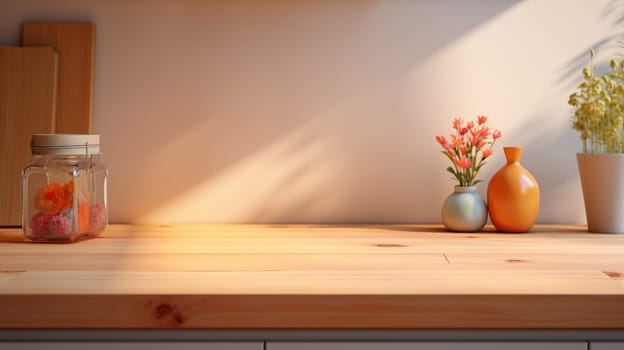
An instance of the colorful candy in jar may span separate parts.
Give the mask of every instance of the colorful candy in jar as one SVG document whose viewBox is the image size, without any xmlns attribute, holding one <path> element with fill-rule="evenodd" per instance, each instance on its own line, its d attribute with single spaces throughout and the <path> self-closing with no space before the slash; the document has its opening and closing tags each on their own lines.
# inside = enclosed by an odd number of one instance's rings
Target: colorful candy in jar
<svg viewBox="0 0 624 350">
<path fill-rule="evenodd" d="M 90 222 L 89 231 L 94 232 L 103 229 L 106 223 L 107 219 L 106 214 L 106 210 L 104 206 L 100 204 L 95 204 L 90 207 L 90 211 L 89 224 Z"/>
<path fill-rule="evenodd" d="M 90 206 L 86 196 L 82 193 L 78 193 L 78 207 L 75 211 L 73 207 L 74 185 L 74 181 L 69 181 L 62 186 L 57 182 L 51 183 L 43 187 L 37 194 L 35 200 L 35 206 L 38 212 L 33 215 L 30 222 L 30 227 L 33 238 L 62 238 L 79 234 L 94 232 L 104 227 L 106 220 L 106 211 L 103 205 L 97 204 Z M 77 228 L 74 227 L 74 220 L 76 220 Z"/>
</svg>

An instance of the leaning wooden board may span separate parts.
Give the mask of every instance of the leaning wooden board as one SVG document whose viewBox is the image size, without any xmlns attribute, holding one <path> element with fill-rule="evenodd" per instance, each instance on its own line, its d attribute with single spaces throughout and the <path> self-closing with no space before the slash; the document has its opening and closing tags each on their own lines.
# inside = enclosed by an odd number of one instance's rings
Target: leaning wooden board
<svg viewBox="0 0 624 350">
<path fill-rule="evenodd" d="M 27 243 L 19 229 L 0 229 L 0 328 L 115 328 L 310 329 L 342 328 L 447 329 L 469 328 L 474 329 L 624 329 L 624 235 L 587 234 L 585 226 L 537 226 L 528 234 L 498 234 L 489 225 L 483 233 L 446 233 L 441 225 L 379 225 L 375 226 L 237 225 L 111 225 L 99 238 L 70 245 Z"/>
<path fill-rule="evenodd" d="M 52 46 L 59 55 L 58 84 L 58 91 L 56 117 L 56 133 L 90 133 L 92 128 L 93 81 L 94 69 L 95 25 L 91 23 L 44 22 L 26 22 L 23 27 L 23 46 Z"/>
<path fill-rule="evenodd" d="M 12 226 L 21 225 L 21 169 L 30 162 L 30 151 L 29 142 L 31 134 L 38 133 L 50 133 L 55 131 L 54 127 L 57 74 L 57 55 L 51 47 L 34 47 L 30 48 L 10 47 L 0 47 L 0 200 L 0 226 Z"/>
</svg>

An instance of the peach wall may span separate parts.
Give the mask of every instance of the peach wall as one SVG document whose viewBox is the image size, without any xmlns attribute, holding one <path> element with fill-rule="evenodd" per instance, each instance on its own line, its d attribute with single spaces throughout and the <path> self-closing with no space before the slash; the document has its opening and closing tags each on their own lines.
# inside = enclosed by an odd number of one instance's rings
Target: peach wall
<svg viewBox="0 0 624 350">
<path fill-rule="evenodd" d="M 604 61 L 615 46 L 623 7 L 619 1 L 591 0 L 572 2 L 565 0 L 326 1 L 72 0 L 4 0 L 0 10 L 0 45 L 18 45 L 21 22 L 28 20 L 77 20 L 97 23 L 94 130 L 102 136 L 105 163 L 110 168 L 109 199 L 112 222 L 376 223 L 439 222 L 439 208 L 455 184 L 444 171 L 447 165 L 433 136 L 450 131 L 450 121 L 457 115 L 469 118 L 485 113 L 505 135 L 482 174 L 482 194 L 491 175 L 503 165 L 502 145 L 525 146 L 523 161 L 542 185 L 541 223 L 585 223 L 580 185 L 574 157 L 581 144 L 569 126 L 567 96 L 578 82 L 588 49 L 595 46 Z"/>
</svg>

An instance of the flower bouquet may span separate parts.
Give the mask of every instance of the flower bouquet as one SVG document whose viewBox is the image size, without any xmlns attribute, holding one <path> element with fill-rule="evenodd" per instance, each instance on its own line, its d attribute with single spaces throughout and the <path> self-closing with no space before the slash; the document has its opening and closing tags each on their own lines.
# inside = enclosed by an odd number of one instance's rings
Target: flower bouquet
<svg viewBox="0 0 624 350">
<path fill-rule="evenodd" d="M 448 140 L 443 136 L 436 136 L 436 139 L 443 148 L 442 152 L 453 164 L 446 169 L 459 182 L 459 186 L 473 186 L 480 182 L 476 177 L 481 168 L 486 164 L 485 160 L 493 154 L 492 148 L 496 140 L 500 138 L 502 134 L 499 130 L 493 130 L 489 127 L 485 125 L 488 118 L 485 116 L 478 116 L 476 120 L 465 123 L 463 119 L 459 117 L 453 120 L 453 128 L 455 132 L 449 135 L 450 139 Z"/>
<path fill-rule="evenodd" d="M 476 190 L 476 186 L 481 180 L 477 179 L 477 175 L 493 152 L 492 148 L 497 139 L 501 138 L 501 132 L 490 128 L 486 124 L 488 117 L 479 115 L 475 121 L 464 122 L 462 118 L 454 118 L 453 123 L 454 133 L 450 134 L 448 139 L 443 136 L 436 136 L 436 140 L 443 148 L 442 152 L 453 164 L 446 169 L 458 182 L 454 192 L 445 201 L 442 208 L 442 222 L 450 231 L 473 232 L 481 230 L 485 224 L 488 214 L 487 207 L 484 200 Z"/>
</svg>

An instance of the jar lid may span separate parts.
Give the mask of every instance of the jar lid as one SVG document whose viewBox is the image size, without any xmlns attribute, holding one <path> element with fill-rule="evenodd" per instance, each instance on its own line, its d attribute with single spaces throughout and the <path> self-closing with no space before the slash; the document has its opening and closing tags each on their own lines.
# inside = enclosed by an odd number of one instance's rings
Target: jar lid
<svg viewBox="0 0 624 350">
<path fill-rule="evenodd" d="M 31 150 L 32 154 L 47 155 L 92 155 L 100 153 L 99 135 L 89 134 L 34 134 L 31 138 Z"/>
</svg>

